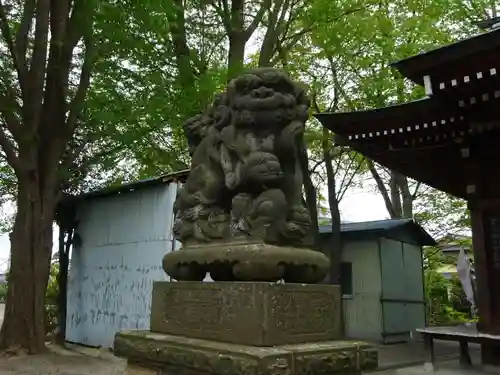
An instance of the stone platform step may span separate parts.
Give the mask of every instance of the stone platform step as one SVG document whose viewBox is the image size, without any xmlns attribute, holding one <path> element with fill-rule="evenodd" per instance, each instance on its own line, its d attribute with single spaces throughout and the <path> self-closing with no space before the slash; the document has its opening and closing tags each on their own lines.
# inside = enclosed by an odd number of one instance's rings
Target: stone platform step
<svg viewBox="0 0 500 375">
<path fill-rule="evenodd" d="M 263 347 L 259 347 L 218 342 L 171 335 L 153 333 L 146 331 L 119 332 L 114 340 L 115 355 L 126 358 L 130 375 L 164 375 L 168 374 L 211 375 L 319 375 L 342 374 L 358 374 L 362 371 L 376 368 L 378 359 L 376 348 L 368 344 L 354 341 L 332 341 Z"/>
</svg>

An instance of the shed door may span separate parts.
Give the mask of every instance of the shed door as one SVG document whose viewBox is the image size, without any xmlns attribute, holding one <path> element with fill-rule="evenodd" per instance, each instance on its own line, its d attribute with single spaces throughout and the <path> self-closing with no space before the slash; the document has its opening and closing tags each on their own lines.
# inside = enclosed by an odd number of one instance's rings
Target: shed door
<svg viewBox="0 0 500 375">
<path fill-rule="evenodd" d="M 425 305 L 422 268 L 421 247 L 389 239 L 381 239 L 381 260 L 382 292 L 381 297 L 383 326 L 382 335 L 385 343 L 405 342 L 410 340 L 412 333 L 417 328 L 425 326 Z"/>
</svg>

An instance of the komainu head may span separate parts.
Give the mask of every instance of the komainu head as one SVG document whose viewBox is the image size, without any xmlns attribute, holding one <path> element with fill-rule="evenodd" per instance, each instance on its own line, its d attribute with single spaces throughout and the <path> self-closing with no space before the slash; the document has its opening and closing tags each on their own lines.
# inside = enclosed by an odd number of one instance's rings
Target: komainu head
<svg viewBox="0 0 500 375">
<path fill-rule="evenodd" d="M 274 130 L 278 132 L 288 125 L 291 121 L 298 120 L 305 122 L 308 117 L 308 110 L 310 103 L 303 89 L 289 78 L 287 74 L 280 70 L 268 68 L 251 69 L 246 73 L 232 80 L 228 85 L 227 90 L 228 104 L 231 108 L 232 124 L 237 127 L 248 127 L 258 131 Z"/>
</svg>

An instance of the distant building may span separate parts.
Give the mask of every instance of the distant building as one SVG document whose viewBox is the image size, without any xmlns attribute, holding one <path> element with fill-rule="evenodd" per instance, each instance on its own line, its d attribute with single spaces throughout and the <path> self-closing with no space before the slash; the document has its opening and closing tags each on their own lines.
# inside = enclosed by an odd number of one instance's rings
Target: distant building
<svg viewBox="0 0 500 375">
<path fill-rule="evenodd" d="M 456 257 L 459 253 L 462 248 L 468 253 L 472 253 L 472 237 L 470 236 L 460 235 L 448 234 L 437 241 L 437 245 L 440 249 L 444 256 L 448 256 L 450 255 Z"/>
<path fill-rule="evenodd" d="M 439 268 L 437 271 L 447 279 L 450 279 L 457 274 L 456 265 L 457 258 L 462 248 L 463 248 L 469 259 L 473 264 L 474 256 L 472 249 L 472 237 L 463 235 L 448 234 L 437 241 L 437 246 L 444 258 L 444 265 Z"/>
</svg>

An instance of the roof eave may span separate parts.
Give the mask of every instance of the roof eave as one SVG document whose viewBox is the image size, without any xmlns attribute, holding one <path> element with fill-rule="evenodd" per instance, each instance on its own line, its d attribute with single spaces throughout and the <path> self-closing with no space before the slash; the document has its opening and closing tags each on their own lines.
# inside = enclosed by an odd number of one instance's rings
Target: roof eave
<svg viewBox="0 0 500 375">
<path fill-rule="evenodd" d="M 413 230 L 416 230 L 420 239 L 420 242 L 421 246 L 437 246 L 437 242 L 436 241 L 422 226 L 415 222 L 416 221 L 410 220 L 412 221 L 408 223 L 405 225 L 409 225 L 413 227 Z"/>
<path fill-rule="evenodd" d="M 484 32 L 469 38 L 463 39 L 454 43 L 433 49 L 429 51 L 400 60 L 390 64 L 390 66 L 398 70 L 401 74 L 419 84 L 423 76 L 436 67 L 441 67 L 448 63 L 461 59 L 464 59 L 473 55 L 479 53 L 489 50 L 493 50 L 500 47 L 500 28 Z"/>
</svg>

